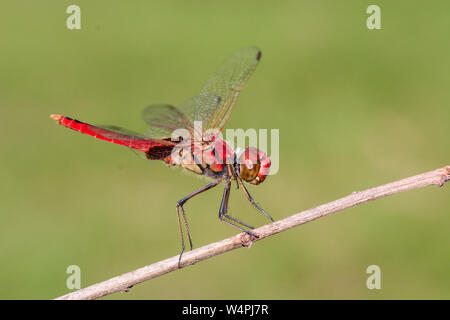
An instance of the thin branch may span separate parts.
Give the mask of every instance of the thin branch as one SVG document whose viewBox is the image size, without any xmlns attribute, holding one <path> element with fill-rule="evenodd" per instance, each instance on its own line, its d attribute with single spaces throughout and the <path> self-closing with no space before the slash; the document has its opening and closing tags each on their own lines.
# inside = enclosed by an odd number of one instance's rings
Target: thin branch
<svg viewBox="0 0 450 320">
<path fill-rule="evenodd" d="M 259 237 L 258 239 L 251 239 L 245 232 L 221 241 L 207 245 L 183 254 L 181 264 L 184 267 L 226 252 L 243 247 L 249 247 L 254 241 L 258 241 L 270 236 L 327 215 L 376 199 L 404 191 L 420 188 L 431 185 L 443 186 L 446 181 L 450 180 L 450 165 L 439 169 L 421 174 L 363 191 L 354 192 L 346 197 L 337 200 L 290 216 L 286 218 L 253 230 Z M 165 274 L 178 269 L 178 255 L 167 259 L 118 276 L 108 280 L 62 296 L 56 299 L 94 299 L 121 291 L 127 291 L 133 286 L 142 282 Z"/>
</svg>

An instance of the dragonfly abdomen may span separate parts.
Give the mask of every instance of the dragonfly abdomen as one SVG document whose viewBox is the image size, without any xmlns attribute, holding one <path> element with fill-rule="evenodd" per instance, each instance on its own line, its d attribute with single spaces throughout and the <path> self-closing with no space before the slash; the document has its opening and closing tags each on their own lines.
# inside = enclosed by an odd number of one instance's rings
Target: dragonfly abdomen
<svg viewBox="0 0 450 320">
<path fill-rule="evenodd" d="M 52 118 L 62 125 L 73 130 L 83 133 L 102 140 L 125 146 L 136 150 L 145 152 L 148 159 L 158 160 L 168 156 L 173 147 L 170 143 L 170 140 L 167 144 L 142 137 L 133 136 L 129 134 L 124 134 L 89 124 L 83 122 L 69 117 L 58 115 L 51 115 Z"/>
</svg>

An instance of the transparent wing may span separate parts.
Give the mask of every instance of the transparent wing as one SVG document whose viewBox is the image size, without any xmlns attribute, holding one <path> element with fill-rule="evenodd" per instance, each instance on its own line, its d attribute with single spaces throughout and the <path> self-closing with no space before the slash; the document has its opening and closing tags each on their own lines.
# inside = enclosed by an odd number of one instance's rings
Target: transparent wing
<svg viewBox="0 0 450 320">
<path fill-rule="evenodd" d="M 261 51 L 256 47 L 246 47 L 236 52 L 218 69 L 216 73 L 209 78 L 201 90 L 198 97 L 199 99 L 195 106 L 193 114 L 194 120 L 202 121 L 204 131 L 211 129 L 217 129 L 222 130 L 228 119 L 239 95 L 242 89 L 257 66 L 261 57 Z"/>
<path fill-rule="evenodd" d="M 199 94 L 199 95 L 190 99 L 178 107 L 183 111 L 190 123 L 190 127 L 182 127 L 188 129 L 192 137 L 202 137 L 208 128 L 205 127 L 206 123 L 204 119 L 211 115 L 215 110 L 219 107 L 222 100 L 220 96 L 213 94 Z M 196 121 L 200 121 L 197 125 Z M 206 110 L 210 110 L 207 113 Z"/>
<path fill-rule="evenodd" d="M 151 105 L 145 108 L 142 113 L 142 117 L 146 123 L 150 126 L 145 132 L 145 136 L 150 137 L 157 137 L 170 138 L 173 131 L 177 129 L 183 128 L 187 129 L 191 131 L 193 127 L 192 121 L 187 118 L 185 114 L 180 111 L 175 107 L 171 105 L 163 104 L 154 104 L 156 105 Z"/>
<path fill-rule="evenodd" d="M 145 132 L 145 136 L 152 138 L 156 137 L 165 138 L 170 138 L 173 131 L 177 129 L 186 129 L 190 132 L 192 137 L 194 137 L 194 121 L 201 121 L 202 131 L 204 132 L 214 129 L 222 130 L 228 119 L 239 95 L 242 89 L 255 69 L 261 57 L 261 51 L 256 47 L 246 47 L 233 54 L 206 82 L 198 95 L 194 97 L 182 104 L 177 108 L 173 106 L 164 104 L 155 105 L 151 105 L 144 109 L 142 115 L 143 119 L 151 127 Z"/>
</svg>

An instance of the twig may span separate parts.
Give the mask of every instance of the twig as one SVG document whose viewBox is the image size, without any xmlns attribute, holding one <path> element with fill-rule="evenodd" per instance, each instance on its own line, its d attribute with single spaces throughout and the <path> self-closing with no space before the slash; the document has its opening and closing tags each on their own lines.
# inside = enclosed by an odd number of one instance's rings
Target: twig
<svg viewBox="0 0 450 320">
<path fill-rule="evenodd" d="M 260 237 L 251 239 L 245 232 L 221 241 L 204 246 L 188 252 L 184 254 L 181 262 L 183 267 L 187 266 L 214 256 L 222 254 L 231 250 L 251 245 L 255 241 L 261 240 L 267 237 L 327 215 L 336 212 L 361 204 L 365 202 L 401 192 L 431 185 L 443 186 L 446 181 L 450 180 L 450 165 L 446 167 L 366 190 L 355 192 L 343 198 L 334 201 L 290 216 L 286 218 L 253 230 L 252 231 Z M 74 292 L 62 296 L 56 299 L 94 299 L 120 291 L 127 291 L 133 286 L 144 281 L 154 278 L 178 269 L 178 255 L 173 257 L 141 268 Z"/>
</svg>

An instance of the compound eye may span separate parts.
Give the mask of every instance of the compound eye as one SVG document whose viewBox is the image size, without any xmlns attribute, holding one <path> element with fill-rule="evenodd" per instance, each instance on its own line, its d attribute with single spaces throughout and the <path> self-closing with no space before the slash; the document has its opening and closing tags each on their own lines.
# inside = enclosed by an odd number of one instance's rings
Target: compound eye
<svg viewBox="0 0 450 320">
<path fill-rule="evenodd" d="M 250 182 L 256 178 L 259 172 L 260 167 L 260 163 L 258 159 L 255 163 L 251 161 L 252 160 L 246 159 L 240 166 L 240 177 L 244 180 L 248 182 Z"/>
<path fill-rule="evenodd" d="M 241 178 L 247 182 L 254 184 L 258 184 L 259 183 L 258 179 L 258 175 L 260 171 L 261 165 L 261 161 L 259 151 L 255 148 L 249 147 L 243 152 L 239 158 L 240 170 L 239 174 Z"/>
</svg>

